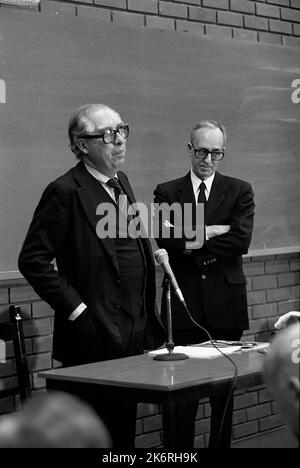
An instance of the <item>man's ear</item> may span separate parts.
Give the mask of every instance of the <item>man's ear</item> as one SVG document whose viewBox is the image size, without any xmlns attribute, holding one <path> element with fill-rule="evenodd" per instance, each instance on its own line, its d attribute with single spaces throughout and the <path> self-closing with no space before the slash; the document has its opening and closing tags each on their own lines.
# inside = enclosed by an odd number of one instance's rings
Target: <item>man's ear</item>
<svg viewBox="0 0 300 468">
<path fill-rule="evenodd" d="M 88 148 L 87 150 L 86 140 L 84 139 L 79 138 L 77 139 L 76 140 L 76 144 L 80 151 L 85 154 L 88 154 Z"/>
<path fill-rule="evenodd" d="M 188 146 L 189 151 L 193 150 L 192 149 L 192 145 L 190 141 L 187 146 Z"/>
</svg>

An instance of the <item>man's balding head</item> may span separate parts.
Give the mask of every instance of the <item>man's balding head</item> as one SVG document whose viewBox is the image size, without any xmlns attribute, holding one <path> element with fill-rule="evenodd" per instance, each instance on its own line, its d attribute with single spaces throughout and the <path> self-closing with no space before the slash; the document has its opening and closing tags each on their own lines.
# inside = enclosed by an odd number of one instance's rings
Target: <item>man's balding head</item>
<svg viewBox="0 0 300 468">
<path fill-rule="evenodd" d="M 27 401 L 20 411 L 3 417 L 0 422 L 0 448 L 111 448 L 111 439 L 107 429 L 103 422 L 89 405 L 75 396 L 66 393 L 58 392 L 44 392 L 35 395 Z"/>
<path fill-rule="evenodd" d="M 113 112 L 117 115 L 119 115 L 118 113 L 109 107 L 103 104 L 93 103 L 90 104 L 86 104 L 74 110 L 70 118 L 68 132 L 71 150 L 79 160 L 82 156 L 82 152 L 80 148 L 77 144 L 77 139 L 83 135 L 92 133 L 94 131 L 95 127 L 94 119 L 93 118 L 96 113 L 109 111 Z"/>
</svg>

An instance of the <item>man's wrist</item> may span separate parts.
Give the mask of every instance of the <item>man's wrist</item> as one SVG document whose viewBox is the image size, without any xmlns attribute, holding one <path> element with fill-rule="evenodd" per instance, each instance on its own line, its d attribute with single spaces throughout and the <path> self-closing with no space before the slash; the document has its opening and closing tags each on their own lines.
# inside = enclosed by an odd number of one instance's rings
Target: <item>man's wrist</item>
<svg viewBox="0 0 300 468">
<path fill-rule="evenodd" d="M 73 321 L 87 308 L 86 304 L 82 303 L 69 315 L 68 320 Z"/>
<path fill-rule="evenodd" d="M 210 237 L 209 238 L 209 233 L 207 228 L 208 228 L 205 224 L 204 228 L 205 240 L 206 243 L 208 241 Z"/>
</svg>

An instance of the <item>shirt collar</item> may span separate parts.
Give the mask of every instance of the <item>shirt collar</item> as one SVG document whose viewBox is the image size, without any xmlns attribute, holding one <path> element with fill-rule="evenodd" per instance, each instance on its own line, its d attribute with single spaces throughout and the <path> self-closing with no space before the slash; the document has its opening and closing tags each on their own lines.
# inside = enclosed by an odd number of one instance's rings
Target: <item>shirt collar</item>
<svg viewBox="0 0 300 468">
<path fill-rule="evenodd" d="M 199 177 L 196 176 L 191 167 L 190 175 L 191 173 L 191 179 L 195 196 L 196 196 L 196 192 L 198 195 L 198 192 L 200 184 L 202 181 Z M 213 174 L 203 181 L 205 184 L 206 188 L 207 198 L 209 197 L 213 181 L 214 181 L 215 173 L 215 171 Z"/>
<path fill-rule="evenodd" d="M 111 177 L 109 177 L 106 175 L 102 173 L 93 167 L 89 165 L 84 161 L 83 162 L 88 172 L 96 179 L 103 184 L 106 184 L 107 182 Z M 113 176 L 116 177 L 117 177 L 117 175 Z"/>
</svg>

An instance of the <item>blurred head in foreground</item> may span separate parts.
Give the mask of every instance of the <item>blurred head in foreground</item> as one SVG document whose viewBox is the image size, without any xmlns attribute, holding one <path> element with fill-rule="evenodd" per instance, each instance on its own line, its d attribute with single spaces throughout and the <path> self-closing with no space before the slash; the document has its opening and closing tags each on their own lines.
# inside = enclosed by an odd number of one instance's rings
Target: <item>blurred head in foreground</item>
<svg viewBox="0 0 300 468">
<path fill-rule="evenodd" d="M 300 356 L 300 324 L 296 323 L 289 326 L 285 329 L 279 332 L 274 339 L 271 344 L 265 360 L 263 370 L 265 379 L 284 419 L 295 436 L 299 437 L 299 408 L 300 386 L 299 368 Z"/>
<path fill-rule="evenodd" d="M 23 408 L 16 413 L 0 418 L 0 448 L 107 448 L 111 447 L 111 439 L 105 426 L 94 411 L 87 404 L 75 397 L 65 393 L 59 392 L 48 392 L 34 396 L 26 402 Z"/>
</svg>

